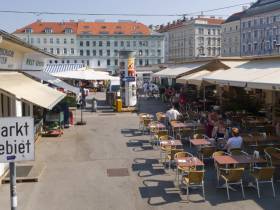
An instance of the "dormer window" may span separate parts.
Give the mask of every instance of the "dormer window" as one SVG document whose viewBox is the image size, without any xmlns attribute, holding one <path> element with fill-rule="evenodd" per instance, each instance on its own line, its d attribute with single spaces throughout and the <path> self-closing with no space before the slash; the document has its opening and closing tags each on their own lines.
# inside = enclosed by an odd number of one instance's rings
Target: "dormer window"
<svg viewBox="0 0 280 210">
<path fill-rule="evenodd" d="M 74 32 L 73 31 L 72 28 L 65 28 L 65 32 L 66 34 L 70 34 Z"/>
<path fill-rule="evenodd" d="M 49 34 L 53 32 L 54 31 L 50 28 L 45 28 L 44 32 L 46 33 L 50 33 Z"/>
<path fill-rule="evenodd" d="M 106 26 L 101 26 L 102 29 L 106 29 Z"/>
<path fill-rule="evenodd" d="M 106 31 L 100 31 L 99 34 L 103 35 L 107 35 L 110 34 Z"/>
<path fill-rule="evenodd" d="M 119 26 L 116 26 L 117 29 L 121 29 L 123 27 Z"/>
<path fill-rule="evenodd" d="M 121 35 L 124 33 L 120 31 L 118 32 L 114 32 L 114 34 Z"/>
<path fill-rule="evenodd" d="M 25 33 L 29 33 L 29 34 L 33 32 L 32 28 L 26 28 L 25 31 Z"/>
</svg>

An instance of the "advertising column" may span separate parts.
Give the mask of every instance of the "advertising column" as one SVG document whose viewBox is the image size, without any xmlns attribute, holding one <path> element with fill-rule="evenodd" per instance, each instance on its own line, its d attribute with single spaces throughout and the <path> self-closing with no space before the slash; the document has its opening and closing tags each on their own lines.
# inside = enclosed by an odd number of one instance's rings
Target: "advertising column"
<svg viewBox="0 0 280 210">
<path fill-rule="evenodd" d="M 135 59 L 135 52 L 133 51 L 121 51 L 119 52 L 120 60 L 121 79 L 122 95 L 122 99 L 124 103 L 125 106 L 136 106 L 137 102 L 136 87 L 136 78 Z"/>
</svg>

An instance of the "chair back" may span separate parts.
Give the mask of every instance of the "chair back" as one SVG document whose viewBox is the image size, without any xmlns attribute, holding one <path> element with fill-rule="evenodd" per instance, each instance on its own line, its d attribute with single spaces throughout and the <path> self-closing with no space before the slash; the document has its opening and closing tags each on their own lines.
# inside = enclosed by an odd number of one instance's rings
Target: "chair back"
<svg viewBox="0 0 280 210">
<path fill-rule="evenodd" d="M 162 121 L 163 119 L 161 116 L 165 113 L 162 112 L 157 112 L 156 115 L 156 117 L 158 121 Z"/>
<path fill-rule="evenodd" d="M 226 154 L 224 151 L 217 151 L 213 153 L 212 156 L 213 158 L 217 156 L 222 156 Z"/>
<path fill-rule="evenodd" d="M 270 155 L 277 152 L 276 148 L 272 147 L 266 147 L 264 150 L 264 152 Z"/>
<path fill-rule="evenodd" d="M 235 168 L 227 170 L 227 174 L 226 177 L 229 182 L 237 182 L 241 180 L 244 172 L 244 168 Z"/>
<path fill-rule="evenodd" d="M 256 169 L 259 171 L 257 173 L 259 181 L 260 180 L 270 180 L 274 177 L 273 176 L 275 169 L 274 167 L 264 167 Z"/>
<path fill-rule="evenodd" d="M 190 153 L 186 152 L 179 152 L 175 154 L 174 158 L 183 158 L 188 157 L 192 157 L 194 156 Z"/>
<path fill-rule="evenodd" d="M 203 158 L 208 158 L 212 157 L 216 150 L 216 147 L 210 146 L 206 146 L 201 148 L 201 152 L 203 156 Z"/>
<path fill-rule="evenodd" d="M 158 130 L 156 134 L 157 134 L 158 138 L 160 138 L 164 136 L 168 136 L 168 130 Z"/>
<path fill-rule="evenodd" d="M 148 127 L 149 125 L 152 121 L 152 119 L 148 118 L 144 118 L 144 119 L 143 123 L 145 127 Z"/>
<path fill-rule="evenodd" d="M 167 135 L 163 135 L 159 137 L 159 141 L 162 141 L 169 140 L 170 137 Z"/>
<path fill-rule="evenodd" d="M 204 171 L 189 171 L 188 173 L 189 183 L 192 184 L 201 185 L 203 181 L 204 177 Z"/>
<path fill-rule="evenodd" d="M 171 159 L 174 160 L 176 154 L 179 153 L 183 152 L 183 149 L 181 149 L 171 148 L 170 155 L 171 155 Z"/>
<path fill-rule="evenodd" d="M 204 135 L 203 134 L 199 134 L 197 133 L 193 135 L 193 139 L 204 139 Z"/>
<path fill-rule="evenodd" d="M 241 149 L 239 148 L 232 148 L 234 149 L 230 149 L 230 154 L 233 155 L 242 155 L 243 154 Z"/>
</svg>

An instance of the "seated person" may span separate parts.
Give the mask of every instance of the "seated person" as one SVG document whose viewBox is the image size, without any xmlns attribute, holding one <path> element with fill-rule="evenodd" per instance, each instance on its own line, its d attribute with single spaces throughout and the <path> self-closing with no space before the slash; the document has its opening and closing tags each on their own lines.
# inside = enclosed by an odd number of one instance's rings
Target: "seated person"
<svg viewBox="0 0 280 210">
<path fill-rule="evenodd" d="M 224 138 L 225 136 L 226 130 L 225 125 L 222 119 L 219 119 L 218 123 L 217 128 L 216 138 Z"/>
<path fill-rule="evenodd" d="M 228 139 L 228 140 L 224 148 L 225 151 L 226 149 L 229 153 L 231 149 L 233 149 L 237 148 L 241 149 L 243 141 L 242 137 L 239 134 L 239 129 L 237 128 L 232 128 L 232 137 Z"/>
<path fill-rule="evenodd" d="M 180 114 L 179 111 L 175 109 L 174 105 L 172 105 L 171 109 L 170 109 L 166 112 L 166 116 L 169 122 L 176 120 L 179 120 L 177 119 L 181 116 L 181 112 Z"/>
</svg>

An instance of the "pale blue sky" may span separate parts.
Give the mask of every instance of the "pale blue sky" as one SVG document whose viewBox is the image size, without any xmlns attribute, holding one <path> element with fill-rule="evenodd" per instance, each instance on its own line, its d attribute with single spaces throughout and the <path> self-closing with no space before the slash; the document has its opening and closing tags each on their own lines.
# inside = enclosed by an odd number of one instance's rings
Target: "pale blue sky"
<svg viewBox="0 0 280 210">
<path fill-rule="evenodd" d="M 252 0 L 132 0 L 74 0 L 6 0 L 1 2 L 0 10 L 10 10 L 33 11 L 68 12 L 93 13 L 126 13 L 171 14 L 183 14 L 229 6 L 254 1 Z M 14 14 L 0 13 L 0 28 L 9 32 L 12 32 L 16 29 L 26 25 L 41 18 L 44 21 L 58 21 L 74 19 L 74 20 L 83 19 L 87 21 L 93 21 L 97 19 L 105 19 L 106 21 L 130 20 L 136 20 L 144 23 L 148 25 L 151 24 L 164 24 L 177 18 L 175 17 L 123 17 L 89 16 L 76 16 L 54 15 L 42 15 L 38 16 L 30 14 Z M 226 18 L 226 16 L 238 11 L 242 10 L 242 6 L 218 11 L 205 14 L 220 15 Z"/>
</svg>

